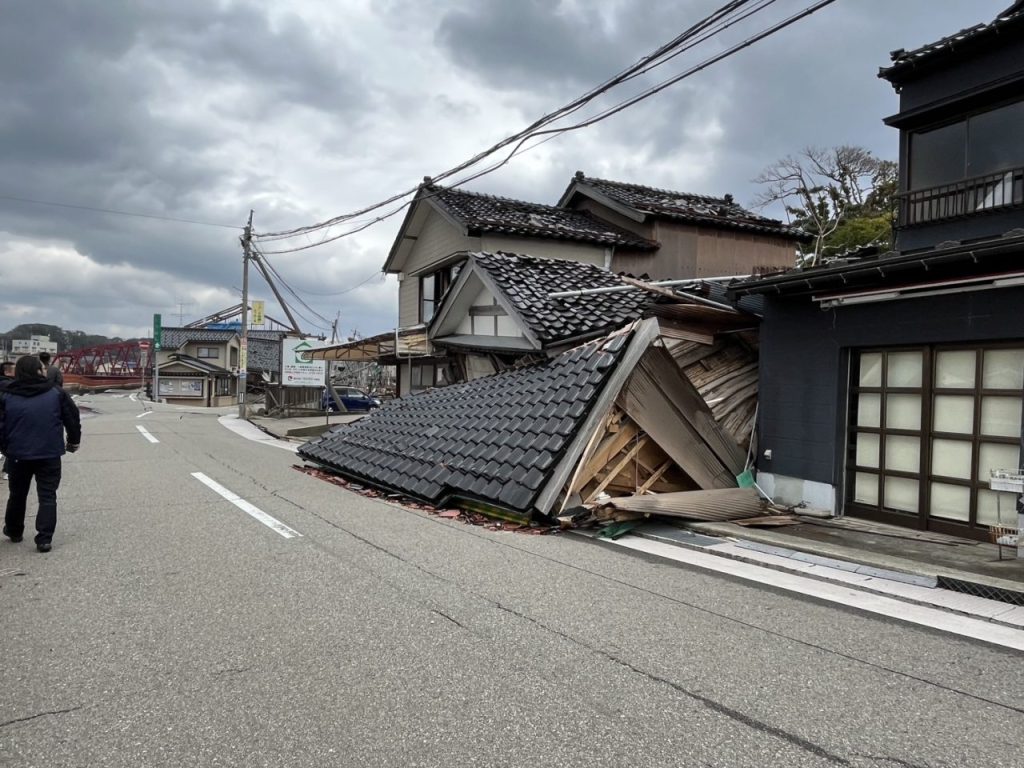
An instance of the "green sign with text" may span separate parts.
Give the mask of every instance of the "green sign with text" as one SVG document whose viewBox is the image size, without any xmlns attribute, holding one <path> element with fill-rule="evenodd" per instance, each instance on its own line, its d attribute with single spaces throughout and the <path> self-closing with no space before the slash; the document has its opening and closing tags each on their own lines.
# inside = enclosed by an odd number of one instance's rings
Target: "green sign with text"
<svg viewBox="0 0 1024 768">
<path fill-rule="evenodd" d="M 153 346 L 154 350 L 160 350 L 162 345 L 162 335 L 161 314 L 153 314 Z"/>
</svg>

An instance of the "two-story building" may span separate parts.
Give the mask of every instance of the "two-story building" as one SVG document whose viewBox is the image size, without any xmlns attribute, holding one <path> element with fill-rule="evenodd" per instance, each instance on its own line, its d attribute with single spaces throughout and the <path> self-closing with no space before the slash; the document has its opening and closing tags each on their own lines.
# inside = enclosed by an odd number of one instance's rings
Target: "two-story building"
<svg viewBox="0 0 1024 768">
<path fill-rule="evenodd" d="M 1020 468 L 1024 393 L 1024 124 L 1024 2 L 1017 2 L 993 20 L 914 50 L 899 50 L 880 74 L 900 95 L 900 110 L 885 122 L 900 131 L 900 208 L 895 252 L 733 284 L 732 296 L 762 295 L 765 305 L 761 329 L 759 483 L 780 501 L 811 505 L 903 525 L 978 538 L 986 536 L 988 526 L 1016 521 L 1016 496 L 989 488 L 990 470 Z"/>
<path fill-rule="evenodd" d="M 383 268 L 399 280 L 398 329 L 370 345 L 365 339 L 321 354 L 347 359 L 367 359 L 357 355 L 378 353 L 398 366 L 398 392 L 406 394 L 449 383 L 453 380 L 446 351 L 432 346 L 427 338 L 427 327 L 469 253 L 509 253 L 588 264 L 618 273 L 665 279 L 746 275 L 762 269 L 786 267 L 795 263 L 796 244 L 808 237 L 802 231 L 743 209 L 728 196 L 717 198 L 591 178 L 578 171 L 556 206 L 546 205 L 444 187 L 425 180 L 410 207 Z"/>
<path fill-rule="evenodd" d="M 233 404 L 237 397 L 237 382 L 241 343 L 239 332 L 230 329 L 189 328 L 164 327 L 162 331 L 161 347 L 155 358 L 159 373 L 159 397 L 171 403 L 217 407 Z M 250 380 L 271 383 L 280 379 L 283 332 L 250 329 L 247 335 L 247 372 Z"/>
</svg>

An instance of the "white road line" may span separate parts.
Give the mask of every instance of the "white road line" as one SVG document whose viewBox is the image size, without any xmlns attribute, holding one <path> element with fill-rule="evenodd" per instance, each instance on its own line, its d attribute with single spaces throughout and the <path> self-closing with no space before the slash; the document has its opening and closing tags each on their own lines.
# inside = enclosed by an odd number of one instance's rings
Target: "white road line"
<svg viewBox="0 0 1024 768">
<path fill-rule="evenodd" d="M 129 399 L 133 401 L 137 401 L 137 395 L 134 393 L 133 393 L 129 395 Z"/>
<path fill-rule="evenodd" d="M 136 416 L 136 418 L 141 418 L 151 414 L 154 411 L 144 411 Z"/>
<path fill-rule="evenodd" d="M 693 565 L 705 569 L 855 608 L 868 612 L 888 617 L 1017 650 L 1024 650 L 1024 631 L 989 622 L 919 605 L 880 595 L 751 564 L 718 555 L 708 554 L 634 536 L 624 536 L 613 543 L 635 550 Z"/>
<path fill-rule="evenodd" d="M 234 493 L 202 473 L 194 472 L 192 476 L 210 488 L 231 503 L 255 519 L 273 530 L 285 538 L 301 537 L 303 535 L 244 500 Z"/>
<path fill-rule="evenodd" d="M 141 425 L 137 425 L 136 428 L 149 442 L 154 443 L 159 443 L 159 440 L 149 432 Z"/>
</svg>

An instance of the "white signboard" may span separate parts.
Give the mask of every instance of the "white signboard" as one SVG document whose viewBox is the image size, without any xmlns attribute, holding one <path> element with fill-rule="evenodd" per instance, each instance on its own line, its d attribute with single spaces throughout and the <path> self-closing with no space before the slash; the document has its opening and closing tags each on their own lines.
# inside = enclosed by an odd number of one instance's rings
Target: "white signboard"
<svg viewBox="0 0 1024 768">
<path fill-rule="evenodd" d="M 314 343 L 310 341 L 296 338 L 285 338 L 282 342 L 282 355 L 281 380 L 284 386 L 322 386 L 325 382 L 326 362 L 321 360 L 311 361 L 303 359 L 303 354 L 314 348 Z"/>
</svg>

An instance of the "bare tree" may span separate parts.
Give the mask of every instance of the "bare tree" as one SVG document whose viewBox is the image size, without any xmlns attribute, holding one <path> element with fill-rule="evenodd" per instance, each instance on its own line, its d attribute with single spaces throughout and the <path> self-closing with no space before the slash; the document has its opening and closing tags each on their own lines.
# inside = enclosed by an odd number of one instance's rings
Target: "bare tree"
<svg viewBox="0 0 1024 768">
<path fill-rule="evenodd" d="M 820 263 L 829 238 L 850 215 L 863 215 L 876 187 L 891 170 L 893 163 L 876 159 L 867 149 L 851 146 L 840 146 L 827 149 L 807 147 L 795 156 L 787 156 L 767 167 L 754 181 L 765 186 L 766 190 L 755 198 L 754 205 L 760 208 L 781 201 L 793 222 L 814 236 L 813 250 L 806 254 L 806 261 L 813 265 Z"/>
</svg>

